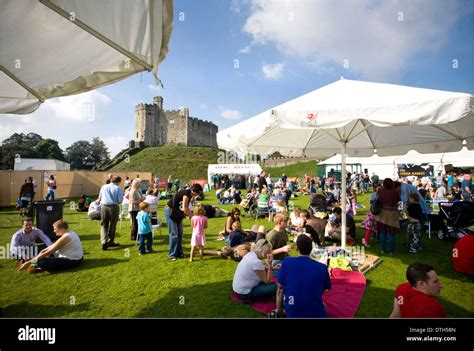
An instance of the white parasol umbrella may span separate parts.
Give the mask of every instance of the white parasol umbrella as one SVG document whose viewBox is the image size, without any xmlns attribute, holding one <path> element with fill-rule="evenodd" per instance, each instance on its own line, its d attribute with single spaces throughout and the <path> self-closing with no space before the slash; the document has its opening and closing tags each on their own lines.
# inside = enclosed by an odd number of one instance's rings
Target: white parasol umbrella
<svg viewBox="0 0 474 351">
<path fill-rule="evenodd" d="M 295 156 L 324 157 L 338 153 L 342 153 L 342 203 L 346 204 L 346 156 L 370 156 L 375 152 L 381 156 L 397 155 L 404 154 L 412 149 L 424 153 L 459 151 L 464 145 L 470 150 L 474 149 L 474 114 L 470 104 L 472 100 L 470 94 L 425 89 L 386 84 L 346 80 L 342 79 L 333 83 L 285 103 L 218 133 L 217 138 L 219 148 L 247 153 L 270 154 L 277 151 L 286 156 Z M 346 231 L 346 208 L 342 205 L 342 247 L 345 247 Z"/>
<path fill-rule="evenodd" d="M 35 111 L 44 100 L 56 97 L 77 94 L 119 81 L 141 71 L 152 71 L 158 83 L 157 69 L 166 56 L 173 27 L 173 0 L 112 0 L 90 1 L 66 0 L 1 0 L 0 5 L 0 113 L 26 114 Z"/>
</svg>

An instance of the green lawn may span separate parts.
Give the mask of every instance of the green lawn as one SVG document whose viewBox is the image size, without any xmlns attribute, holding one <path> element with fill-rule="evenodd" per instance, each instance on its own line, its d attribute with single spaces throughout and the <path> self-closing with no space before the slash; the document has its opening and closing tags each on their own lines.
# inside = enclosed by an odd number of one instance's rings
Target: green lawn
<svg viewBox="0 0 474 351">
<path fill-rule="evenodd" d="M 65 208 L 65 218 L 70 224 L 71 229 L 78 233 L 82 240 L 85 252 L 84 262 L 78 269 L 54 274 L 46 273 L 33 275 L 16 271 L 12 260 L 0 260 L 0 282 L 2 289 L 0 297 L 1 317 L 101 317 L 264 317 L 243 304 L 238 304 L 230 300 L 231 284 L 237 262 L 207 255 L 204 260 L 191 263 L 183 259 L 173 263 L 167 259 L 167 227 L 162 228 L 162 237 L 155 236 L 154 248 L 159 253 L 140 256 L 130 237 L 127 224 L 118 227 L 119 248 L 102 251 L 99 240 L 99 222 L 85 220 L 86 215 Z M 405 234 L 397 240 L 398 253 L 395 257 L 383 256 L 383 263 L 366 275 L 368 285 L 356 317 L 388 317 L 392 307 L 392 297 L 396 285 L 404 281 L 404 276 L 407 265 L 417 260 L 434 265 L 444 286 L 440 300 L 445 305 L 449 317 L 473 317 L 474 303 L 472 296 L 474 285 L 473 279 L 454 271 L 449 258 L 454 243 L 424 238 L 424 252 L 415 256 L 407 253 Z M 19 215 L 14 209 L 0 210 L 0 237 L 3 244 L 9 243 L 12 235 L 19 225 Z M 223 241 L 215 241 L 215 234 L 224 227 L 225 218 L 210 219 L 207 233 L 208 249 L 220 249 Z M 191 227 L 186 220 L 184 231 L 184 249 L 187 254 L 190 248 Z M 296 205 L 307 207 L 309 197 L 300 197 L 294 200 Z M 213 194 L 207 194 L 206 203 L 217 204 Z M 359 225 L 367 210 L 361 209 L 356 219 Z M 253 221 L 247 217 L 242 220 L 245 228 L 249 228 Z M 367 252 L 378 254 L 374 244 Z M 358 201 L 367 202 L 368 196 L 361 196 Z M 161 201 L 160 212 L 162 218 L 163 201 Z M 271 224 L 262 219 L 261 224 Z M 233 207 L 226 204 L 225 209 Z"/>
</svg>

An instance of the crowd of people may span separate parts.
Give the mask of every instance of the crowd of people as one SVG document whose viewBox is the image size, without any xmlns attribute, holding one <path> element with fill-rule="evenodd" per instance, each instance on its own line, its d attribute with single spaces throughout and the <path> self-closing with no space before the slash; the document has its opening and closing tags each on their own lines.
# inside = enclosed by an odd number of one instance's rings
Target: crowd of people
<svg viewBox="0 0 474 351">
<path fill-rule="evenodd" d="M 277 304 L 275 315 L 291 317 L 326 317 L 326 311 L 322 298 L 325 291 L 331 289 L 330 267 L 309 257 L 313 250 L 328 243 L 341 241 L 343 207 L 345 205 L 347 245 L 357 244 L 355 216 L 358 207 L 357 196 L 360 192 L 368 192 L 372 184 L 374 192 L 370 196 L 370 208 L 361 226 L 364 232 L 361 245 L 369 247 L 371 240 L 378 240 L 381 254 L 395 255 L 396 238 L 400 235 L 401 212 L 406 213 L 409 252 L 418 253 L 423 249 L 421 241 L 421 224 L 426 210 L 422 205 L 424 197 L 422 193 L 424 180 L 405 179 L 401 182 L 387 178 L 380 184 L 376 174 L 370 180 L 368 175 L 353 178 L 363 180 L 350 182 L 346 204 L 342 203 L 339 189 L 333 176 L 323 180 L 305 175 L 303 186 L 297 178 L 290 179 L 285 175 L 275 181 L 263 171 L 256 178 L 216 176 L 214 184 L 218 191 L 232 193 L 232 200 L 224 203 L 241 204 L 227 213 L 213 206 L 197 204 L 194 199 L 203 197 L 203 187 L 199 184 L 178 188 L 167 202 L 164 211 L 169 237 L 169 258 L 172 262 L 186 257 L 183 248 L 183 221 L 190 219 L 192 232 L 189 262 L 193 261 L 196 251 L 201 259 L 210 252 L 205 250 L 208 221 L 220 211 L 226 218 L 221 237 L 227 245 L 215 254 L 238 261 L 231 288 L 243 300 L 252 301 L 275 297 Z M 139 176 L 131 180 L 127 177 L 122 188 L 122 177 L 110 174 L 95 201 L 83 194 L 79 199 L 77 211 L 88 212 L 89 219 L 100 220 L 100 243 L 103 250 L 120 246 L 115 240 L 117 223 L 124 209 L 130 217 L 130 239 L 138 243 L 138 255 L 153 253 L 153 233 L 157 218 L 157 208 L 160 197 L 159 180 L 156 176 L 144 195 Z M 22 227 L 12 238 L 11 251 L 19 270 L 29 269 L 31 273 L 69 269 L 79 266 L 83 258 L 82 246 L 78 235 L 69 229 L 68 223 L 62 220 L 55 222 L 53 226 L 57 239 L 54 243 L 40 229 L 32 227 L 31 218 L 23 218 Z M 446 317 L 443 307 L 433 297 L 439 295 L 441 287 L 434 267 L 415 262 L 407 268 L 407 282 L 397 287 L 392 317 Z M 265 226 L 254 224 L 250 230 L 244 230 L 241 221 L 241 210 L 252 204 L 268 208 L 268 218 L 274 225 L 267 233 Z M 446 178 L 434 179 L 441 189 L 445 183 L 449 188 L 445 193 L 437 190 L 438 195 L 456 195 L 455 175 L 449 173 Z M 23 202 L 32 201 L 35 192 L 31 179 L 27 179 L 20 190 L 21 208 L 23 213 Z M 308 209 L 288 205 L 297 192 L 304 193 L 303 188 L 310 194 Z M 469 196 L 461 198 L 470 201 L 472 180 L 464 173 L 459 188 Z M 52 175 L 48 181 L 48 199 L 54 199 L 55 181 Z M 248 185 L 247 196 L 237 202 L 235 195 Z M 296 246 L 297 258 L 290 255 L 293 242 Z M 173 183 L 170 175 L 165 187 L 170 191 Z M 42 247 L 33 245 L 36 240 L 42 241 Z"/>
</svg>

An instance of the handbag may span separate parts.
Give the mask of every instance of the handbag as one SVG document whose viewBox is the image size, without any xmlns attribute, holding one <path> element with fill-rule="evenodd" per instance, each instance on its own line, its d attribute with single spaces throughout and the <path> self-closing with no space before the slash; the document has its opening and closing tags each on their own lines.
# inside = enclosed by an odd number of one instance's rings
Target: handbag
<svg viewBox="0 0 474 351">
<path fill-rule="evenodd" d="M 372 205 L 371 204 L 370 210 L 373 215 L 379 215 L 381 211 L 382 207 L 382 205 L 379 199 L 377 197 L 376 199 Z"/>
<path fill-rule="evenodd" d="M 180 223 L 186 216 L 184 213 L 178 210 L 171 208 L 170 215 L 170 219 L 171 219 L 176 222 Z"/>
<path fill-rule="evenodd" d="M 186 216 L 183 211 L 176 210 L 173 208 L 175 204 L 175 199 L 176 193 L 175 196 L 173 198 L 173 205 L 170 209 L 170 215 L 169 213 L 170 219 L 171 219 L 175 222 L 180 223 Z"/>
</svg>

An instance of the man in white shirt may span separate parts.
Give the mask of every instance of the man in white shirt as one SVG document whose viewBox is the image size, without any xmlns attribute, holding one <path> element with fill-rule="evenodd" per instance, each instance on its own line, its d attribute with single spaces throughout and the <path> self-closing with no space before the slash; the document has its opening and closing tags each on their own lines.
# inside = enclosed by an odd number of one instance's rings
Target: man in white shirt
<svg viewBox="0 0 474 351">
<path fill-rule="evenodd" d="M 268 174 L 268 176 L 266 178 L 266 182 L 270 192 L 272 192 L 273 189 L 272 184 L 272 179 L 270 174 Z"/>
<path fill-rule="evenodd" d="M 92 204 L 89 205 L 88 214 L 89 218 L 92 220 L 99 220 L 101 219 L 100 212 L 100 201 L 98 200 L 96 200 L 90 203 Z"/>
<path fill-rule="evenodd" d="M 44 234 L 42 230 L 32 226 L 32 218 L 23 218 L 22 221 L 22 228 L 15 233 L 12 237 L 10 247 L 10 253 L 11 257 L 20 260 L 28 260 L 35 256 L 38 252 L 47 247 L 52 245 L 50 238 Z M 39 240 L 44 243 L 40 246 L 35 246 L 35 243 Z"/>
<path fill-rule="evenodd" d="M 438 199 L 445 199 L 446 197 L 446 187 L 445 189 L 444 185 L 440 185 L 437 189 L 435 193 L 435 198 Z"/>
</svg>

